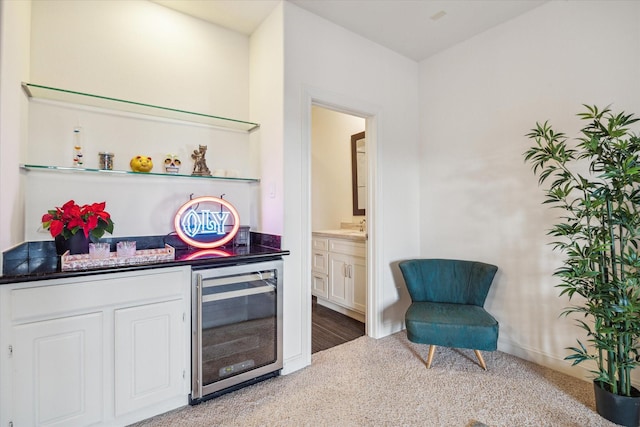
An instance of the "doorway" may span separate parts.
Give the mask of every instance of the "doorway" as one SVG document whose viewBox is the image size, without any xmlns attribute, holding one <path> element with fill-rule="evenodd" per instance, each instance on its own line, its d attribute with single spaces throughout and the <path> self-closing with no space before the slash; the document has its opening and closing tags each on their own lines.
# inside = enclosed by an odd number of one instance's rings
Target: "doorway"
<svg viewBox="0 0 640 427">
<path fill-rule="evenodd" d="M 340 345 L 358 338 L 365 335 L 365 327 L 364 323 L 319 304 L 315 295 L 312 299 L 312 344 L 312 354 L 321 351 Z"/>
<path fill-rule="evenodd" d="M 312 329 L 312 353 L 347 342 L 365 334 L 367 295 L 369 291 L 366 268 L 367 223 L 366 206 L 366 188 L 362 187 L 366 179 L 366 160 L 361 160 L 366 148 L 365 136 L 366 119 L 319 105 L 311 105 L 311 200 L 312 260 Z M 343 244 L 357 252 L 332 252 L 332 247 L 339 247 Z M 360 161 L 355 159 L 354 140 L 355 136 L 358 142 Z M 362 231 L 361 235 L 354 235 L 351 231 Z M 360 177 L 359 185 L 355 180 Z"/>
</svg>

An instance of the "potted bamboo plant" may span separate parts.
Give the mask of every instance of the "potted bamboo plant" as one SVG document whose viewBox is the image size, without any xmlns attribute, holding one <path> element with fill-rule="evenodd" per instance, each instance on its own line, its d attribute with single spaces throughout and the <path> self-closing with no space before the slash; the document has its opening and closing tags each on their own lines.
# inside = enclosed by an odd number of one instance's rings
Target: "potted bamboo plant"
<svg viewBox="0 0 640 427">
<path fill-rule="evenodd" d="M 577 364 L 590 361 L 590 369 L 594 376 L 594 388 L 598 413 L 609 420 L 625 426 L 638 426 L 640 422 L 640 393 L 631 385 L 631 371 L 639 365 L 638 340 L 640 333 L 640 258 L 638 251 L 640 240 L 640 139 L 629 127 L 640 119 L 625 113 L 613 114 L 609 107 L 601 110 L 594 106 L 585 106 L 586 111 L 577 115 L 587 123 L 576 140 L 569 140 L 563 133 L 555 132 L 548 123 L 538 123 L 526 136 L 536 143 L 525 152 L 525 160 L 530 163 L 541 184 L 547 183 L 545 203 L 562 210 L 559 222 L 552 227 L 548 234 L 554 237 L 553 247 L 565 255 L 563 266 L 554 273 L 560 280 L 560 294 L 568 297 L 571 305 L 563 311 L 563 315 L 577 315 L 577 324 L 586 331 L 587 343 L 579 342 L 565 359 Z"/>
</svg>

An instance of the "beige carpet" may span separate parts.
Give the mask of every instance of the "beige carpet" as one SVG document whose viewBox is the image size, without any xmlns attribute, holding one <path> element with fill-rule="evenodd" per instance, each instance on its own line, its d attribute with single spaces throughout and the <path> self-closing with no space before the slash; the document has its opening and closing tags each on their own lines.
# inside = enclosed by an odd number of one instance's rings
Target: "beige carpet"
<svg viewBox="0 0 640 427">
<path fill-rule="evenodd" d="M 136 426 L 425 426 L 492 426 L 615 426 L 595 413 L 592 384 L 542 367 L 501 352 L 483 353 L 489 371 L 484 371 L 477 365 L 473 351 L 438 348 L 430 371 L 423 363 L 428 347 L 407 342 L 406 333 L 402 332 L 379 340 L 366 337 L 314 354 L 311 366 L 292 374 L 268 380 L 192 407 L 187 407 L 144 421 Z"/>
</svg>

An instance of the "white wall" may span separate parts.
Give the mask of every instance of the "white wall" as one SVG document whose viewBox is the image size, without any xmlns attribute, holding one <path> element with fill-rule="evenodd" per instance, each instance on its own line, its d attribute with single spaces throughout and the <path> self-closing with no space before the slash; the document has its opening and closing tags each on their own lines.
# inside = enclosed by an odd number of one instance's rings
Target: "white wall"
<svg viewBox="0 0 640 427">
<path fill-rule="evenodd" d="M 311 156 L 312 168 L 311 188 L 312 198 L 312 231 L 332 229 L 339 229 L 342 222 L 357 223 L 363 216 L 353 217 L 352 184 L 352 169 L 351 136 L 364 131 L 366 121 L 362 118 L 338 112 L 323 107 L 313 106 L 312 111 L 312 145 Z"/>
<path fill-rule="evenodd" d="M 524 135 L 539 121 L 549 120 L 558 129 L 575 138 L 580 127 L 576 114 L 582 110 L 581 104 L 611 105 L 614 110 L 640 113 L 640 2 L 591 1 L 587 2 L 549 2 L 526 14 L 477 36 L 420 63 L 421 134 L 422 150 L 420 198 L 422 256 L 481 260 L 498 265 L 499 270 L 485 307 L 500 321 L 499 349 L 581 377 L 583 371 L 562 360 L 581 332 L 574 322 L 558 316 L 569 301 L 558 297 L 557 280 L 551 273 L 562 264 L 560 254 L 552 252 L 546 232 L 551 226 L 557 213 L 542 205 L 543 192 L 522 154 L 531 143 Z"/>
<path fill-rule="evenodd" d="M 105 1 L 59 1 L 33 2 L 29 82 L 167 107 L 249 121 L 249 37 L 188 16 L 148 1 L 106 2 Z M 162 172 L 162 161 L 167 153 L 178 153 L 183 163 L 181 172 L 189 174 L 194 166 L 190 154 L 201 144 L 208 146 L 206 158 L 209 169 L 232 169 L 243 177 L 256 177 L 258 172 L 250 165 L 250 138 L 248 134 L 145 117 L 117 114 L 34 100 L 29 103 L 29 136 L 26 163 L 69 166 L 71 162 L 73 128 L 80 125 L 86 167 L 97 167 L 99 151 L 115 152 L 114 169 L 129 170 L 129 160 L 136 155 L 147 155 L 154 159 L 154 172 Z M 256 184 L 229 184 L 216 181 L 158 178 L 127 178 L 33 172 L 27 172 L 25 240 L 51 239 L 49 235 L 38 231 L 41 214 L 73 198 L 80 203 L 105 201 L 115 223 L 114 236 L 163 234 L 173 231 L 171 219 L 177 208 L 194 196 L 222 194 L 238 208 L 243 225 L 251 225 L 250 195 Z"/>
<path fill-rule="evenodd" d="M 249 111 L 249 40 L 247 36 L 214 25 L 145 0 L 131 0 L 120 2 L 88 0 L 33 1 L 32 29 L 31 80 L 36 83 L 164 106 L 240 119 L 247 118 Z"/>
<path fill-rule="evenodd" d="M 418 254 L 419 245 L 416 232 L 419 226 L 418 141 L 418 98 L 417 93 L 418 67 L 416 63 L 345 30 L 294 5 L 284 2 L 285 55 L 284 120 L 284 183 L 285 197 L 283 246 L 291 251 L 285 266 L 285 337 L 301 337 L 300 343 L 291 340 L 284 352 L 291 370 L 310 362 L 310 258 L 311 245 L 310 200 L 310 161 L 311 101 L 319 99 L 321 105 L 338 107 L 376 117 L 367 121 L 367 132 L 376 179 L 371 183 L 375 196 L 370 202 L 375 207 L 367 213 L 370 235 L 368 261 L 373 267 L 376 284 L 375 301 L 367 308 L 367 313 L 380 313 L 368 334 L 382 336 L 401 328 L 404 311 L 407 305 L 406 293 L 398 272 L 397 261 Z"/>
<path fill-rule="evenodd" d="M 24 237 L 24 188 L 18 165 L 24 159 L 24 147 L 21 143 L 27 132 L 25 116 L 27 103 L 19 84 L 28 77 L 29 69 L 30 23 L 31 4 L 27 2 L 10 2 L 2 1 L 0 5 L 0 92 L 2 96 L 0 100 L 0 252 L 22 242 Z M 0 272 L 2 267 L 2 260 L 0 260 Z"/>
<path fill-rule="evenodd" d="M 252 188 L 258 193 L 252 200 L 258 201 L 253 208 L 252 224 L 256 224 L 258 231 L 282 236 L 283 230 L 284 205 L 283 170 L 283 133 L 284 121 L 283 114 L 284 72 L 284 37 L 282 5 L 279 5 L 250 37 L 250 106 L 252 119 L 261 124 L 260 130 L 251 134 L 251 162 L 255 174 L 261 178 L 261 186 Z"/>
</svg>

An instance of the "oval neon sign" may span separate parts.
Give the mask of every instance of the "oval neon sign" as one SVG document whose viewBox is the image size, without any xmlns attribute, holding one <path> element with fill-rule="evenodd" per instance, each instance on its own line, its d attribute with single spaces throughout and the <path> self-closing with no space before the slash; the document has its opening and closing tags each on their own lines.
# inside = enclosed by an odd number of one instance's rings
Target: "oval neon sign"
<svg viewBox="0 0 640 427">
<path fill-rule="evenodd" d="M 179 208 L 174 218 L 174 227 L 177 234 L 184 242 L 194 247 L 206 249 L 215 248 L 229 243 L 236 235 L 240 226 L 239 214 L 233 205 L 221 198 L 209 196 L 205 196 L 192 199 Z"/>
</svg>

